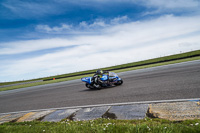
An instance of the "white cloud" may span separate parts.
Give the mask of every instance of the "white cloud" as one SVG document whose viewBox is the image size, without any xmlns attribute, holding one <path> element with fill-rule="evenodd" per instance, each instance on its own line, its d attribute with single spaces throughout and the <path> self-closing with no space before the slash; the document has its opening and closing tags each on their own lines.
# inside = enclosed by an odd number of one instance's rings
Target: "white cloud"
<svg viewBox="0 0 200 133">
<path fill-rule="evenodd" d="M 117 17 L 111 20 L 111 24 L 118 24 L 123 23 L 128 21 L 128 17 L 127 16 L 123 16 L 121 17 Z"/>
<path fill-rule="evenodd" d="M 5 47 L 3 48 L 1 48 L 0 51 L 0 55 L 4 55 L 17 54 L 31 52 L 42 50 L 55 48 L 62 47 L 73 46 L 75 44 L 74 41 L 67 40 L 63 41 L 63 39 L 55 38 L 51 39 L 47 39 L 35 40 L 24 41 L 20 41 L 7 43 L 2 43 L 1 45 Z"/>
<path fill-rule="evenodd" d="M 79 26 L 82 28 L 89 29 L 94 29 L 99 28 L 102 27 L 100 28 L 108 26 L 108 24 L 106 24 L 104 20 L 98 19 L 97 19 L 91 24 L 89 24 L 85 21 L 80 22 Z"/>
<path fill-rule="evenodd" d="M 143 13 L 144 17 L 146 15 L 150 15 L 168 13 L 177 13 L 194 14 L 192 15 L 199 14 L 200 12 L 200 1 L 196 0 L 145 0 L 139 1 L 141 0 L 135 0 L 134 3 L 145 6 L 148 8 L 153 9 Z"/>
<path fill-rule="evenodd" d="M 1 5 L 8 10 L 5 14 L 1 14 L 8 19 L 23 18 L 30 19 L 41 17 L 43 17 L 47 15 L 54 14 L 59 14 L 68 10 L 68 8 L 60 8 L 63 6 L 62 3 L 60 4 L 54 1 L 32 1 L 14 0 L 16 1 L 10 0 L 7 0 L 0 2 Z"/>
<path fill-rule="evenodd" d="M 49 33 L 50 32 L 62 32 L 67 30 L 67 31 L 71 29 L 72 27 L 72 25 L 62 24 L 60 25 L 62 26 L 56 26 L 51 28 L 50 26 L 46 25 L 38 25 L 36 26 L 36 30 L 37 30 Z"/>
<path fill-rule="evenodd" d="M 78 25 L 66 24 L 63 23 L 58 26 L 51 27 L 48 25 L 43 25 L 41 24 L 36 26 L 35 29 L 36 31 L 41 32 L 47 33 L 50 34 L 66 34 L 64 33 L 71 34 L 83 34 L 85 33 L 90 34 L 94 34 L 96 31 L 96 33 L 101 32 L 101 30 L 118 24 L 127 23 L 129 18 L 126 16 L 120 16 L 122 17 L 117 17 L 109 20 L 101 19 L 97 19 L 95 20 L 91 23 L 89 23 L 85 21 L 80 22 Z"/>
<path fill-rule="evenodd" d="M 100 19 L 96 19 L 93 23 L 89 24 L 85 21 L 80 22 L 79 26 L 87 29 L 92 29 L 103 28 L 119 24 L 126 23 L 127 23 L 129 18 L 126 16 L 118 16 L 120 17 L 116 17 L 112 19 L 108 20 Z"/>
<path fill-rule="evenodd" d="M 199 7 L 199 1 L 197 0 L 142 0 L 142 3 L 145 3 L 146 6 L 153 7 L 165 8 L 170 9 L 175 8 L 173 9 L 180 8 L 195 8 Z"/>
<path fill-rule="evenodd" d="M 99 19 L 94 20 L 94 22 L 90 23 L 89 23 L 85 21 L 80 22 L 79 25 L 75 26 L 74 26 L 71 24 L 65 24 L 63 23 L 59 26 L 50 27 L 49 25 L 37 25 L 35 28 L 36 31 L 48 33 L 61 33 L 78 34 L 88 32 L 92 32 L 92 33 L 97 31 L 97 28 L 100 32 L 102 28 L 110 27 L 114 25 L 125 23 L 127 23 L 129 18 L 126 16 L 120 16 L 109 20 Z"/>
<path fill-rule="evenodd" d="M 118 3 L 127 3 L 131 4 L 132 3 L 140 5 L 142 5 L 146 6 L 150 8 L 152 7 L 163 8 L 173 9 L 178 8 L 198 8 L 200 3 L 200 1 L 198 0 L 116 0 L 113 2 Z M 113 3 L 109 1 L 111 0 L 87 0 L 85 1 L 90 2 L 107 3 Z M 81 0 L 78 2 L 80 3 Z M 78 3 L 77 0 L 76 2 Z"/>
<path fill-rule="evenodd" d="M 0 50 L 1 55 L 22 53 L 26 52 L 37 51 L 43 49 L 56 48 L 77 45 L 77 47 L 67 48 L 51 53 L 36 57 L 14 61 L 6 65 L 1 65 L 0 68 L 1 74 L 0 79 L 7 78 L 12 75 L 11 80 L 17 80 L 20 76 L 25 78 L 42 77 L 52 75 L 72 72 L 103 67 L 126 63 L 136 61 L 168 55 L 183 52 L 200 49 L 200 22 L 200 16 L 186 17 L 176 17 L 172 15 L 168 15 L 157 19 L 153 19 L 149 21 L 141 21 L 115 25 L 110 27 L 106 27 L 101 30 L 101 35 L 86 35 L 76 36 L 70 39 L 64 38 L 56 38 L 39 40 L 35 40 L 19 42 L 15 42 L 4 44 L 6 47 Z"/>
</svg>

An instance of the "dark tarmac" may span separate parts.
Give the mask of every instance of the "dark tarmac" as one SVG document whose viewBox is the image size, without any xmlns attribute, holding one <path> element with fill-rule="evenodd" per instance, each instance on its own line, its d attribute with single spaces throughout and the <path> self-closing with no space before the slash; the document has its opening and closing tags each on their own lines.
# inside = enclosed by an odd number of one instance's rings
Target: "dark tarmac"
<svg viewBox="0 0 200 133">
<path fill-rule="evenodd" d="M 124 83 L 123 85 L 115 87 L 98 90 L 90 90 L 86 88 L 84 83 L 79 80 L 69 81 L 58 83 L 51 84 L 25 88 L 15 90 L 0 92 L 0 113 L 13 112 L 20 111 L 41 109 L 54 108 L 89 105 L 117 103 L 132 102 L 147 101 L 166 100 L 179 99 L 200 98 L 200 60 L 187 62 L 169 65 L 126 72 L 119 73 L 119 76 L 123 79 Z"/>
</svg>

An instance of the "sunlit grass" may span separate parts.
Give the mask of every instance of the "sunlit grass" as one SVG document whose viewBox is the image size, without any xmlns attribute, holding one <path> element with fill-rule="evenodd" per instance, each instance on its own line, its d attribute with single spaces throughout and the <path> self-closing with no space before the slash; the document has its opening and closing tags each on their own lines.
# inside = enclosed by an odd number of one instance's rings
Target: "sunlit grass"
<svg viewBox="0 0 200 133">
<path fill-rule="evenodd" d="M 187 133 L 199 133 L 200 131 L 200 120 L 189 120 L 181 122 L 174 122 L 166 120 L 145 118 L 146 119 L 138 120 L 117 120 L 101 119 L 86 121 L 73 121 L 65 120 L 61 122 L 39 122 L 35 121 L 33 122 L 11 123 L 7 123 L 0 125 L 0 132 L 5 133 L 3 132 L 16 133 L 39 133 L 43 132 L 52 133 L 134 133 Z"/>
<path fill-rule="evenodd" d="M 190 61 L 196 60 L 200 60 L 200 56 L 196 56 L 198 57 L 195 57 L 184 59 L 177 60 L 165 62 L 153 64 L 147 65 L 136 67 L 129 68 L 117 70 L 113 71 L 117 73 L 118 72 L 130 71 L 131 70 L 141 69 L 153 67 L 166 65 L 178 63 Z"/>
<path fill-rule="evenodd" d="M 88 77 L 94 75 L 92 74 L 88 74 L 86 75 L 76 76 L 72 77 L 64 78 L 53 80 L 46 81 L 42 82 L 39 82 L 27 84 L 12 86 L 0 88 L 0 91 L 3 91 L 16 89 L 28 87 L 42 85 L 48 84 L 61 82 L 66 81 L 77 79 L 81 79 L 83 77 Z M 135 67 L 123 69 L 118 70 L 114 70 L 114 72 L 118 73 L 119 72 L 129 71 L 132 70 L 141 69 L 153 67 L 165 65 L 179 63 L 183 62 L 196 60 L 200 60 L 200 56 L 196 56 L 198 57 L 195 57 L 184 59 L 179 60 L 171 61 L 160 63 L 153 64 L 142 66 Z M 81 80 L 80 81 L 81 83 Z"/>
</svg>

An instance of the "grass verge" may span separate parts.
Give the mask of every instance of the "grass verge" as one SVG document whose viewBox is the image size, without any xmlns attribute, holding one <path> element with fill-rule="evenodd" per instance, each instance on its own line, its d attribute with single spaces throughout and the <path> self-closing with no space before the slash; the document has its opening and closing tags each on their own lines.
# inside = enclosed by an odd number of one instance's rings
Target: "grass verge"
<svg viewBox="0 0 200 133">
<path fill-rule="evenodd" d="M 154 64 L 166 62 L 178 60 L 194 57 L 200 56 L 200 50 L 195 50 L 197 51 L 193 51 L 179 54 L 167 56 L 151 59 L 146 60 L 142 61 L 135 62 L 119 65 L 103 68 L 100 69 L 111 71 L 123 69 L 136 67 L 140 66 L 144 66 Z M 57 79 L 70 77 L 74 76 L 78 76 L 88 74 L 94 73 L 96 71 L 94 70 L 87 70 L 89 71 L 84 71 L 73 73 L 65 74 L 43 78 L 44 81 L 48 80 L 52 80 L 53 78 Z"/>
<path fill-rule="evenodd" d="M 40 122 L 36 121 L 32 122 L 10 123 L 5 123 L 1 125 L 0 126 L 0 132 L 5 133 L 3 132 L 16 133 L 40 133 L 44 132 L 51 133 L 133 133 L 131 132 L 138 133 L 199 133 L 200 131 L 200 120 L 188 120 L 180 122 L 174 122 L 166 120 L 145 118 L 146 119 L 138 120 L 117 120 L 101 119 L 86 121 L 71 121 L 67 120 L 60 122 Z"/>
<path fill-rule="evenodd" d="M 0 91 L 3 91 L 16 89 L 28 87 L 42 85 L 48 84 L 61 82 L 66 81 L 77 79 L 79 79 L 83 77 L 86 77 L 94 75 L 92 74 L 87 74 L 85 75 L 77 76 L 65 78 L 58 79 L 56 80 L 52 80 L 41 82 L 39 82 L 27 84 L 12 86 L 0 88 Z M 178 63 L 190 61 L 196 60 L 200 60 L 200 56 L 196 56 L 198 57 L 194 57 L 183 59 L 177 60 L 165 62 L 153 64 L 141 66 L 128 68 L 116 70 L 113 71 L 117 73 L 120 72 L 128 71 L 132 70 L 141 69 L 153 67 L 165 65 Z"/>
<path fill-rule="evenodd" d="M 194 57 L 200 56 L 200 50 L 197 50 L 189 52 L 173 55 L 162 57 L 151 59 L 146 60 L 142 61 L 135 62 L 119 65 L 103 68 L 101 69 L 105 70 L 109 70 L 110 71 L 128 68 L 131 68 L 141 66 L 145 66 L 147 65 L 160 63 L 183 59 Z M 57 75 L 41 78 L 34 79 L 28 80 L 19 81 L 7 82 L 0 83 L 0 86 L 13 84 L 26 82 L 40 80 L 46 81 L 48 80 L 52 80 L 54 78 L 58 79 L 72 77 L 78 76 L 82 75 L 91 74 L 95 72 L 95 70 L 88 70 L 86 71 L 76 72 L 67 74 Z"/>
</svg>

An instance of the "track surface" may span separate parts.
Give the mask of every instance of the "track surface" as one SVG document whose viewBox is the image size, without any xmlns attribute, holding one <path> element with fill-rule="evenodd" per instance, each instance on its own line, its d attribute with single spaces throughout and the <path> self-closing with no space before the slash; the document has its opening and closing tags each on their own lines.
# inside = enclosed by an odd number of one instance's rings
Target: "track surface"
<svg viewBox="0 0 200 133">
<path fill-rule="evenodd" d="M 32 110 L 50 108 L 54 108 L 86 105 L 103 104 L 115 103 L 128 102 L 147 101 L 164 100 L 179 99 L 192 98 L 200 98 L 200 60 L 196 60 L 198 61 L 194 61 L 176 64 L 156 67 L 152 68 L 137 70 L 126 72 L 119 73 L 120 77 L 124 80 L 124 84 L 120 86 L 98 90 L 90 90 L 85 87 L 84 83 L 79 80 L 69 81 L 58 83 L 20 89 L 10 91 L 0 92 L 0 113 L 13 112 L 17 111 Z"/>
</svg>

